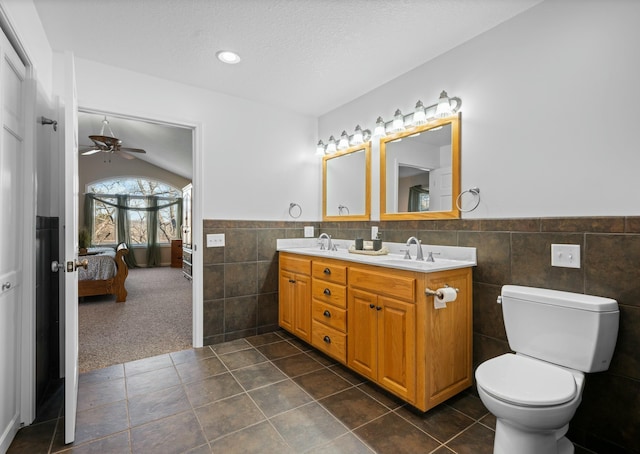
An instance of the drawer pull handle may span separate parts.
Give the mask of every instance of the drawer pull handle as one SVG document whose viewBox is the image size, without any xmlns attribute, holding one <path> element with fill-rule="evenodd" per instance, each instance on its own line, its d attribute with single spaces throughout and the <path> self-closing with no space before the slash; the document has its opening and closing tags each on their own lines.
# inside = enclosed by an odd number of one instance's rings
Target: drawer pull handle
<svg viewBox="0 0 640 454">
<path fill-rule="evenodd" d="M 381 306 L 377 306 L 376 309 L 378 311 L 379 311 L 383 308 Z"/>
<path fill-rule="evenodd" d="M 323 292 L 324 294 L 325 295 L 330 296 L 331 294 L 331 292 L 329 288 L 325 288 Z"/>
<path fill-rule="evenodd" d="M 291 279 L 289 279 L 289 283 L 295 284 L 297 282 L 295 280 Z"/>
<path fill-rule="evenodd" d="M 375 306 L 374 304 L 369 304 L 369 306 L 372 310 Z"/>
<path fill-rule="evenodd" d="M 323 341 L 328 344 L 332 343 L 331 342 L 331 340 L 329 336 L 327 335 L 328 336 L 324 336 Z"/>
<path fill-rule="evenodd" d="M 330 318 L 331 316 L 331 314 L 329 310 L 325 310 L 323 313 L 323 314 L 325 317 Z"/>
<path fill-rule="evenodd" d="M 323 274 L 330 275 L 331 273 L 331 272 L 330 268 L 326 267 L 328 268 L 325 268 L 323 272 L 325 273 Z"/>
</svg>

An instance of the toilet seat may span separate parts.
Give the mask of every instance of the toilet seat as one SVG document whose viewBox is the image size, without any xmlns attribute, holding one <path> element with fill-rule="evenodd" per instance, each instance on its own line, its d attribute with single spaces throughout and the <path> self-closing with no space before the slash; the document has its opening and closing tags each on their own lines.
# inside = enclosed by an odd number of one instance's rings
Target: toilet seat
<svg viewBox="0 0 640 454">
<path fill-rule="evenodd" d="M 523 356 L 512 354 L 505 354 L 480 364 L 476 372 L 477 383 L 483 390 L 497 399 L 520 406 L 533 407 L 543 407 L 559 405 L 572 400 L 576 395 L 577 389 L 574 376 L 569 371 L 554 365 Z"/>
</svg>

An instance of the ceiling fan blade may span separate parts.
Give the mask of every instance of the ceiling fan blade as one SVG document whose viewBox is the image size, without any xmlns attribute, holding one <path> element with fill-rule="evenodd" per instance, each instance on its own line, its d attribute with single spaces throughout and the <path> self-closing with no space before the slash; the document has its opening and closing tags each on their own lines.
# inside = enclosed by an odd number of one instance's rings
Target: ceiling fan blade
<svg viewBox="0 0 640 454">
<path fill-rule="evenodd" d="M 143 149 L 124 147 L 122 147 L 118 148 L 122 151 L 132 152 L 141 153 L 145 153 L 147 152 Z"/>
<path fill-rule="evenodd" d="M 118 151 L 115 151 L 115 154 L 119 155 L 119 156 L 128 160 L 136 159 L 135 158 L 135 157 L 127 153 L 120 150 L 116 150 Z"/>
<path fill-rule="evenodd" d="M 100 148 L 92 148 L 81 152 L 81 155 L 86 156 L 91 155 L 102 151 L 101 150 Z"/>
</svg>

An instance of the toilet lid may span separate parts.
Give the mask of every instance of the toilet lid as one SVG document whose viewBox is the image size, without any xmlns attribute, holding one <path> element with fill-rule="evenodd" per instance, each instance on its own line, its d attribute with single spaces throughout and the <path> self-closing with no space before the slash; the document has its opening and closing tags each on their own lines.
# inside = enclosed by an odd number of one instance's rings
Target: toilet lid
<svg viewBox="0 0 640 454">
<path fill-rule="evenodd" d="M 505 354 L 482 363 L 475 372 L 478 385 L 488 393 L 501 400 L 523 406 L 554 406 L 567 402 L 574 398 L 576 393 L 576 385 L 574 376 L 568 371 L 559 367 L 533 359 L 513 354 Z"/>
</svg>

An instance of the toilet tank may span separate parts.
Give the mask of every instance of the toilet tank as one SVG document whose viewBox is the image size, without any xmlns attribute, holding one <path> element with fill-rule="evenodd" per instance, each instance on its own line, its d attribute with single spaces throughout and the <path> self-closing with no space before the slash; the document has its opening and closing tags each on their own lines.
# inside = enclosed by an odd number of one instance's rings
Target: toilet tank
<svg viewBox="0 0 640 454">
<path fill-rule="evenodd" d="M 619 312 L 616 300 L 588 295 L 539 288 L 508 285 L 502 287 L 501 300 L 505 327 L 510 347 L 513 351 L 559 365 L 584 372 L 596 372 L 608 369 L 616 343 L 619 323 Z"/>
</svg>

